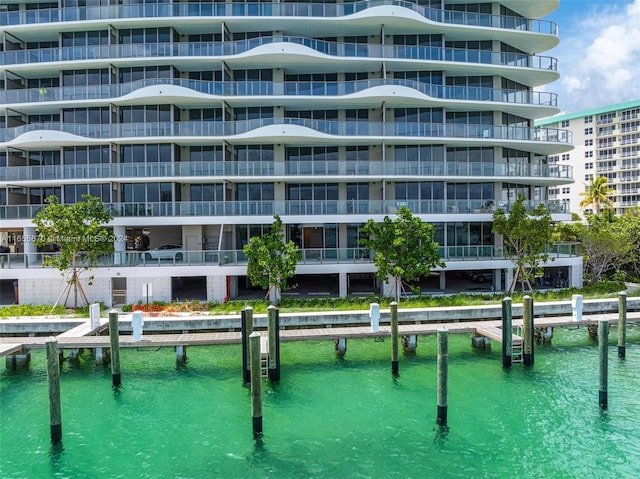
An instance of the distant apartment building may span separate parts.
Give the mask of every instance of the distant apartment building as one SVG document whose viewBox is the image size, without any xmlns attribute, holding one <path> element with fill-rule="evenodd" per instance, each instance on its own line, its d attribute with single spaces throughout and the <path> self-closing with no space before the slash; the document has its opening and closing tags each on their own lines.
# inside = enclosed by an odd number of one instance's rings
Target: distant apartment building
<svg viewBox="0 0 640 479">
<path fill-rule="evenodd" d="M 243 248 L 252 236 L 261 235 L 279 214 L 288 239 L 299 245 L 303 256 L 297 267 L 298 285 L 322 283 L 332 297 L 361 293 L 385 291 L 383 282 L 375 282 L 372 255 L 360 245 L 361 227 L 370 217 L 379 222 L 405 205 L 425 222 L 434 223 L 446 268 L 435 271 L 438 290 L 461 271 L 490 271 L 497 291 L 512 277 L 513 265 L 504 254 L 501 238 L 492 232 L 492 213 L 499 207 L 507 210 L 520 193 L 531 207 L 544 202 L 557 222 L 571 218 L 566 205 L 548 196 L 548 188 L 565 188 L 574 181 L 571 166 L 548 165 L 547 157 L 567 154 L 572 148 L 571 134 L 559 128 L 535 128 L 534 121 L 558 113 L 557 94 L 535 90 L 558 79 L 558 60 L 543 54 L 559 43 L 557 24 L 543 18 L 558 8 L 558 0 L 476 2 L 455 0 L 273 1 L 14 0 L 0 3 L 0 240 L 9 246 L 3 258 L 2 281 L 19 283 L 20 302 L 54 301 L 63 282 L 58 271 L 42 267 L 43 255 L 54 253 L 35 246 L 33 216 L 53 193 L 65 204 L 73 204 L 85 193 L 100 197 L 111 213 L 115 252 L 96 268 L 89 298 L 110 304 L 140 301 L 145 285 L 153 284 L 153 299 L 179 298 L 183 279 L 198 278 L 208 301 L 239 297 L 250 287 Z M 562 253 L 547 267 L 576 286 L 583 284 L 581 256 Z"/>
<path fill-rule="evenodd" d="M 627 209 L 640 206 L 640 99 L 624 103 L 616 104 L 569 114 L 563 114 L 536 121 L 536 125 L 542 127 L 556 127 L 570 130 L 573 134 L 575 149 L 572 151 L 549 156 L 548 163 L 573 167 L 575 183 L 555 186 L 549 189 L 549 199 L 570 203 L 570 211 L 581 215 L 586 211 L 578 206 L 583 199 L 580 195 L 593 178 L 603 176 L 607 178 L 607 184 L 616 191 L 611 197 L 616 213 L 621 214 Z"/>
</svg>

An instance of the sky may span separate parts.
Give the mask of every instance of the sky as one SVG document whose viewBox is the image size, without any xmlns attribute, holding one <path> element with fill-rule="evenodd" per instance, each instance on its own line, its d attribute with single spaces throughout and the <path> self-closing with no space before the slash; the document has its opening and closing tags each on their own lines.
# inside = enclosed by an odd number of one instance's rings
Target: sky
<svg viewBox="0 0 640 479">
<path fill-rule="evenodd" d="M 559 62 L 560 79 L 544 87 L 545 91 L 558 93 L 558 105 L 562 112 L 573 113 L 589 109 L 640 99 L 640 0 L 560 0 L 560 7 L 544 19 L 558 23 L 559 29 L 560 45 L 553 49 L 539 54 L 555 57 Z"/>
</svg>

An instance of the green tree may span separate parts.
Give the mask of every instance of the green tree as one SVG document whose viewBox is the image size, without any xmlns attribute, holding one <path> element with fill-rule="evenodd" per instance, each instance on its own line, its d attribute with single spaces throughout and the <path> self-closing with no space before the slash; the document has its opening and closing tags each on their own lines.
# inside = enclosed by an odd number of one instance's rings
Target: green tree
<svg viewBox="0 0 640 479">
<path fill-rule="evenodd" d="M 586 279 L 593 284 L 603 280 L 605 274 L 619 271 L 633 259 L 635 245 L 632 243 L 631 230 L 625 222 L 614 216 L 600 214 L 602 215 L 590 215 L 584 228 L 581 239 L 584 261 L 584 271 Z"/>
<path fill-rule="evenodd" d="M 376 275 L 384 282 L 393 277 L 394 296 L 397 302 L 403 286 L 403 281 L 412 281 L 430 273 L 432 268 L 445 266 L 439 254 L 439 244 L 434 241 L 435 229 L 433 225 L 424 222 L 419 218 L 414 216 L 407 207 L 401 207 L 398 211 L 394 221 L 386 215 L 382 223 L 377 223 L 371 218 L 360 230 L 369 237 L 361 240 L 361 244 L 375 253 L 374 262 L 377 269 Z"/>
<path fill-rule="evenodd" d="M 66 294 L 63 304 L 66 306 L 71 291 L 74 290 L 74 308 L 78 307 L 78 295 L 82 296 L 83 304 L 89 304 L 80 280 L 80 274 L 97 266 L 99 258 L 103 255 L 113 252 L 114 235 L 104 225 L 112 220 L 112 216 L 108 214 L 99 198 L 88 195 L 82 195 L 84 200 L 70 205 L 62 205 L 56 196 L 52 195 L 46 199 L 47 206 L 35 214 L 34 222 L 36 226 L 37 236 L 34 242 L 36 246 L 52 246 L 58 250 L 56 254 L 46 255 L 43 259 L 43 265 L 57 267 L 66 278 L 65 287 L 56 301 L 54 308 L 59 304 L 61 297 Z M 94 281 L 92 276 L 88 281 L 89 286 Z"/>
<path fill-rule="evenodd" d="M 518 279 L 521 279 L 523 292 L 525 282 L 532 291 L 531 280 L 542 274 L 541 264 L 549 260 L 547 249 L 552 237 L 551 216 L 544 205 L 540 204 L 529 212 L 526 208 L 524 195 L 520 194 L 507 215 L 501 207 L 493 215 L 493 232 L 502 236 L 505 256 L 513 262 L 515 267 L 515 273 L 509 289 L 510 295 L 515 289 Z"/>
<path fill-rule="evenodd" d="M 244 246 L 244 252 L 248 258 L 247 274 L 254 285 L 258 285 L 267 290 L 266 296 L 272 303 L 276 303 L 280 300 L 281 292 L 287 288 L 287 280 L 294 276 L 297 263 L 301 258 L 301 254 L 297 245 L 291 241 L 285 243 L 283 225 L 279 215 L 274 215 L 275 220 L 269 231 L 261 236 L 252 237 L 248 244 Z"/>
<path fill-rule="evenodd" d="M 585 191 L 579 194 L 584 198 L 579 204 L 580 207 L 584 209 L 591 207 L 594 214 L 598 215 L 600 212 L 603 206 L 607 209 L 613 209 L 613 203 L 609 196 L 613 194 L 614 190 L 607 185 L 607 177 L 601 176 L 596 178 L 592 178 L 590 182 L 586 187 Z"/>
</svg>

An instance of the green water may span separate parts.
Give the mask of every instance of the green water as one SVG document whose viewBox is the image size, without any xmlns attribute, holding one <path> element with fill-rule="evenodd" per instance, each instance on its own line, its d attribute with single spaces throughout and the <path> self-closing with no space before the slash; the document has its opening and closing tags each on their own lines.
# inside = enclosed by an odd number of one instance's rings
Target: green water
<svg viewBox="0 0 640 479">
<path fill-rule="evenodd" d="M 350 340 L 345 360 L 336 359 L 331 341 L 282 343 L 282 380 L 276 386 L 263 382 L 264 438 L 258 442 L 253 440 L 249 390 L 241 385 L 240 345 L 188 349 L 188 366 L 176 369 L 174 352 L 170 349 L 136 351 L 127 349 L 121 351 L 123 385 L 119 392 L 112 391 L 110 369 L 96 366 L 88 355 L 74 366 L 65 361 L 61 378 L 63 437 L 61 448 L 50 445 L 46 363 L 43 351 L 34 351 L 29 370 L 0 372 L 0 478 L 359 478 L 609 478 L 632 478 L 640 476 L 640 327 L 628 330 L 627 359 L 618 360 L 613 329 L 609 349 L 609 410 L 602 412 L 598 405 L 598 346 L 583 329 L 556 331 L 552 346 L 536 346 L 535 366 L 530 370 L 517 363 L 509 372 L 502 369 L 499 344 L 490 352 L 471 349 L 469 335 L 449 335 L 449 433 L 440 435 L 436 427 L 436 337 L 420 338 L 416 356 L 401 356 L 399 379 L 390 377 L 390 341 Z"/>
</svg>

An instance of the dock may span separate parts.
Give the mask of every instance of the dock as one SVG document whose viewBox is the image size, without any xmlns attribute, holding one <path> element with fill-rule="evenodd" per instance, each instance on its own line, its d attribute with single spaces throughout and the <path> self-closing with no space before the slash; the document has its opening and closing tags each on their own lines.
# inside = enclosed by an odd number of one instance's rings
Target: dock
<svg viewBox="0 0 640 479">
<path fill-rule="evenodd" d="M 134 341 L 132 335 L 119 335 L 119 344 L 121 348 L 194 346 L 204 346 L 241 343 L 241 333 L 230 331 L 222 332 L 201 332 L 175 333 L 144 335 L 140 341 Z M 444 327 L 452 334 L 460 334 L 467 333 L 480 335 L 497 342 L 502 342 L 501 320 L 487 320 L 483 321 L 433 322 L 420 324 L 400 324 L 398 328 L 399 335 L 404 336 L 412 335 L 421 336 L 436 335 L 438 329 Z M 356 339 L 367 338 L 380 338 L 391 337 L 390 327 L 383 325 L 375 332 L 368 326 L 311 328 L 305 329 L 280 329 L 280 341 L 331 340 L 338 338 Z M 110 348 L 110 337 L 98 334 L 107 326 L 106 320 L 101 320 L 99 328 L 91 328 L 85 323 L 64 333 L 57 335 L 59 349 L 77 349 Z M 535 328 L 590 326 L 597 325 L 599 320 L 606 320 L 610 323 L 617 324 L 618 313 L 584 315 L 582 321 L 576 321 L 570 316 L 547 317 L 535 318 Z M 34 349 L 44 349 L 47 337 L 41 336 L 29 337 L 0 337 L 0 357 L 24 352 Z M 261 353 L 267 355 L 267 330 L 258 330 L 261 335 Z M 640 321 L 640 311 L 627 313 L 627 323 L 633 323 Z M 522 326 L 522 319 L 513 319 L 513 328 Z M 519 336 L 514 335 L 514 345 L 523 340 Z"/>
</svg>

